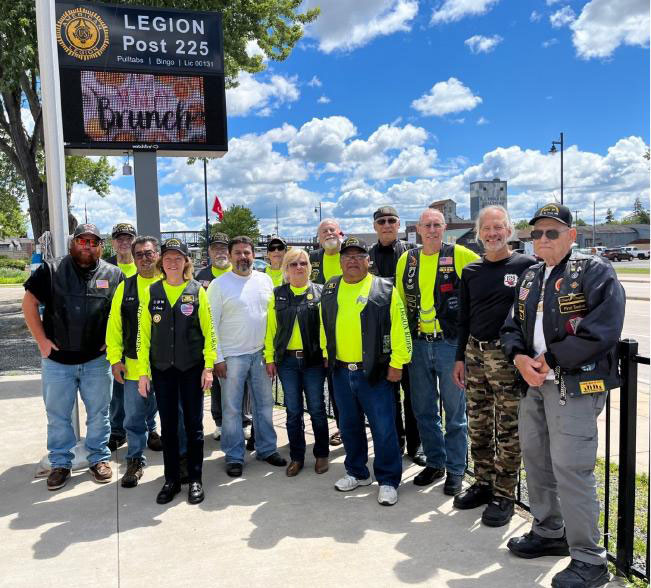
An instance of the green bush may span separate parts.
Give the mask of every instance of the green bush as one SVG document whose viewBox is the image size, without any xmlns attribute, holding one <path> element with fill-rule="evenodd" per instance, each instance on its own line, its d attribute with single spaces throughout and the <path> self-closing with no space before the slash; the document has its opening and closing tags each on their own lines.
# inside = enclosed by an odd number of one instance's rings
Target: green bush
<svg viewBox="0 0 651 588">
<path fill-rule="evenodd" d="M 10 268 L 23 271 L 26 267 L 28 263 L 24 260 L 18 259 L 11 259 L 4 256 L 0 256 L 0 268 Z"/>
<path fill-rule="evenodd" d="M 30 276 L 30 272 L 8 267 L 0 267 L 0 284 L 22 284 Z"/>
</svg>

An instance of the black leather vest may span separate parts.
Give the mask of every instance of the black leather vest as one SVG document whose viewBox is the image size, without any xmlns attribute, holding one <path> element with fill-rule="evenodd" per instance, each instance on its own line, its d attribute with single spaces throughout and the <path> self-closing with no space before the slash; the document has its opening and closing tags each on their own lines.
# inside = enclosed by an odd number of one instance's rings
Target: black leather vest
<svg viewBox="0 0 651 588">
<path fill-rule="evenodd" d="M 105 343 L 105 337 L 112 296 L 124 276 L 120 269 L 100 259 L 97 268 L 89 274 L 87 282 L 69 254 L 65 257 L 46 262 L 50 269 L 52 293 L 52 304 L 45 307 L 43 323 L 46 336 L 53 341 L 61 351 L 82 352 L 92 352 L 99 351 Z"/>
<path fill-rule="evenodd" d="M 289 284 L 284 284 L 274 289 L 277 329 L 274 341 L 274 360 L 277 364 L 281 362 L 292 334 L 296 319 L 297 319 L 303 345 L 304 361 L 307 367 L 322 365 L 323 359 L 320 343 L 320 318 L 319 305 L 323 285 L 309 283 L 307 290 L 302 295 L 296 295 L 292 292 Z"/>
<path fill-rule="evenodd" d="M 391 321 L 390 310 L 393 285 L 389 279 L 373 276 L 373 280 L 366 305 L 360 314 L 362 333 L 363 367 L 365 376 L 371 385 L 378 383 L 381 379 L 385 378 L 388 370 L 391 353 Z M 330 372 L 334 367 L 336 359 L 336 321 L 338 310 L 337 295 L 342 276 L 335 276 L 328 281 L 322 292 L 321 303 L 324 328 L 326 334 L 327 344 L 328 363 Z"/>
<path fill-rule="evenodd" d="M 125 280 L 122 303 L 120 309 L 122 322 L 123 342 L 124 356 L 133 359 L 137 359 L 137 352 L 136 348 L 138 325 L 138 319 L 139 299 L 137 283 L 138 273 Z"/>
<path fill-rule="evenodd" d="M 381 277 L 390 278 L 395 285 L 395 275 L 397 263 L 402 254 L 407 250 L 413 248 L 407 243 L 398 239 L 392 244 L 393 252 L 392 274 L 390 275 L 380 276 L 380 270 L 378 266 L 378 249 L 380 246 L 379 242 L 372 245 L 369 250 L 369 273 Z"/>
<path fill-rule="evenodd" d="M 215 277 L 212 272 L 212 266 L 210 265 L 205 267 L 198 271 L 195 276 L 195 280 L 197 280 L 206 290 L 209 285 Z"/>
<path fill-rule="evenodd" d="M 195 280 L 190 280 L 173 307 L 169 304 L 162 281 L 155 282 L 150 288 L 150 294 L 149 311 L 152 317 L 150 358 L 152 366 L 161 371 L 173 366 L 181 371 L 185 371 L 203 362 L 204 337 L 201 329 L 199 317 L 199 295 L 200 284 Z"/>
<path fill-rule="evenodd" d="M 443 243 L 439 254 L 434 286 L 434 306 L 436 313 L 436 319 L 440 322 L 445 339 L 455 339 L 457 335 L 457 328 L 456 324 L 459 305 L 459 293 L 460 279 L 457 274 L 454 263 L 454 245 Z M 407 315 L 411 334 L 414 336 L 418 334 L 420 317 L 421 296 L 419 282 L 419 274 L 421 249 L 413 249 L 408 251 L 403 278 L 403 286 L 405 294 Z"/>
<path fill-rule="evenodd" d="M 310 277 L 310 281 L 316 284 L 324 285 L 325 281 L 325 277 L 323 271 L 323 259 L 325 252 L 322 248 L 315 251 L 310 252 L 309 256 L 312 269 Z"/>
</svg>

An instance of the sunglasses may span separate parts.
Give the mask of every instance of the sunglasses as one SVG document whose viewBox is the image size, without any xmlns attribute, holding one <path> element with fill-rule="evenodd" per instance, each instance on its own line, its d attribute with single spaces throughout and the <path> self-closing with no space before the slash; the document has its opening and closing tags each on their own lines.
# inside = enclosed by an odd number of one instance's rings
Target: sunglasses
<svg viewBox="0 0 651 588">
<path fill-rule="evenodd" d="M 285 246 L 281 245 L 271 245 L 267 247 L 269 252 L 277 251 L 281 251 L 285 250 Z"/>
<path fill-rule="evenodd" d="M 157 252 L 150 250 L 146 250 L 148 251 L 143 251 L 135 253 L 134 256 L 137 259 L 142 259 L 146 258 L 151 259 L 155 257 L 156 253 Z"/>
<path fill-rule="evenodd" d="M 397 223 L 399 219 L 398 219 L 394 217 L 382 217 L 384 218 L 377 219 L 376 222 L 379 225 L 384 225 L 387 223 L 393 225 Z"/>
<path fill-rule="evenodd" d="M 90 238 L 76 237 L 75 240 L 77 244 L 83 247 L 87 245 L 91 247 L 97 247 L 101 244 L 101 240 L 96 238 Z"/>
<path fill-rule="evenodd" d="M 551 240 L 555 240 L 559 238 L 560 234 L 568 231 L 570 229 L 567 229 L 560 231 L 556 229 L 552 229 L 544 230 L 537 229 L 531 231 L 531 238 L 534 240 L 539 240 L 545 235 L 547 239 Z"/>
<path fill-rule="evenodd" d="M 366 253 L 363 253 L 359 254 L 342 254 L 340 257 L 346 261 L 361 261 L 365 259 L 370 256 Z"/>
<path fill-rule="evenodd" d="M 288 267 L 293 268 L 302 267 L 306 267 L 308 266 L 308 262 L 306 261 L 293 261 L 295 262 L 290 262 L 288 265 Z"/>
</svg>

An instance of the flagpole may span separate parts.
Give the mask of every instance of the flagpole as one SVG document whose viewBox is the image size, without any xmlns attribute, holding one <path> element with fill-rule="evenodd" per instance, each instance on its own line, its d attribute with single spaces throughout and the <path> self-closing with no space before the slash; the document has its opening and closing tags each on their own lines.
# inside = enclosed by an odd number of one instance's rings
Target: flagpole
<svg viewBox="0 0 651 588">
<path fill-rule="evenodd" d="M 203 158 L 204 176 L 204 186 L 205 208 L 206 234 L 206 252 L 208 263 L 210 263 L 209 252 L 209 243 L 210 231 L 208 211 L 208 201 L 207 178 L 207 162 L 206 158 Z"/>
</svg>

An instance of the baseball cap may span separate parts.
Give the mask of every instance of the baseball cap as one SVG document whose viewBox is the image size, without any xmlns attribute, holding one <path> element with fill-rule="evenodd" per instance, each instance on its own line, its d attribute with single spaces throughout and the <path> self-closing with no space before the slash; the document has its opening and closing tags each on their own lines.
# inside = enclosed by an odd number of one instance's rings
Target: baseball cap
<svg viewBox="0 0 651 588">
<path fill-rule="evenodd" d="M 209 243 L 211 245 L 216 243 L 228 245 L 229 240 L 228 236 L 224 233 L 220 232 L 216 233 L 210 236 Z"/>
<path fill-rule="evenodd" d="M 368 253 L 368 247 L 365 241 L 359 239 L 353 236 L 349 236 L 342 242 L 340 252 L 342 255 L 346 249 L 352 248 L 356 248 L 360 249 L 366 253 Z"/>
<path fill-rule="evenodd" d="M 530 225 L 534 225 L 537 220 L 544 218 L 550 218 L 558 221 L 570 227 L 572 226 L 572 215 L 569 208 L 563 205 L 553 203 L 549 203 L 538 209 L 533 217 L 529 222 Z"/>
<path fill-rule="evenodd" d="M 73 234 L 73 238 L 86 234 L 89 234 L 94 236 L 101 240 L 102 238 L 98 228 L 93 224 L 86 223 L 84 224 L 79 224 L 76 228 Z"/>
<path fill-rule="evenodd" d="M 118 223 L 113 227 L 111 235 L 112 238 L 115 238 L 123 234 L 130 235 L 136 238 L 137 234 L 134 226 L 130 223 Z"/>
<path fill-rule="evenodd" d="M 374 212 L 373 217 L 374 221 L 382 217 L 389 216 L 393 216 L 399 218 L 399 215 L 396 209 L 392 206 L 383 206 L 379 208 Z"/>
<path fill-rule="evenodd" d="M 186 244 L 176 238 L 169 238 L 162 243 L 161 250 L 161 256 L 168 251 L 177 251 L 183 253 L 187 258 L 188 254 L 188 249 Z"/>
<path fill-rule="evenodd" d="M 272 238 L 268 241 L 267 248 L 273 244 L 281 244 L 284 248 L 288 248 L 287 247 L 286 241 L 281 238 L 278 236 L 272 236 Z"/>
</svg>

